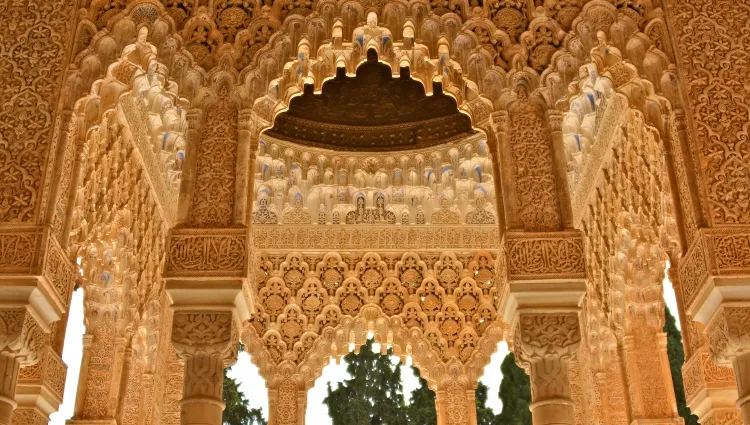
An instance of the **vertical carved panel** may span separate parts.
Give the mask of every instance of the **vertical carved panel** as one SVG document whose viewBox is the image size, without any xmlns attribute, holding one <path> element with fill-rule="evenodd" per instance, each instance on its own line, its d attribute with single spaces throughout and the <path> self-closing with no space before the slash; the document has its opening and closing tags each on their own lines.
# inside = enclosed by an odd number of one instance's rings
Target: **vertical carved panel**
<svg viewBox="0 0 750 425">
<path fill-rule="evenodd" d="M 193 204 L 191 208 L 189 219 L 190 224 L 197 227 L 221 227 L 230 225 L 233 217 L 235 180 L 236 176 L 235 170 L 237 150 L 237 139 L 238 111 L 235 104 L 225 99 L 221 99 L 206 110 L 206 117 L 196 155 L 197 159 Z"/>
<path fill-rule="evenodd" d="M 55 0 L 40 2 L 31 0 L 7 1 L 0 2 L 0 21 L 4 32 L 0 40 L 0 92 L 0 134 L 0 221 L 32 222 L 41 202 L 46 163 L 53 138 L 54 114 L 59 96 L 61 75 L 64 69 L 66 46 L 73 25 L 76 2 L 65 0 Z"/>
<path fill-rule="evenodd" d="M 702 172 L 702 188 L 708 208 L 708 218 L 712 224 L 750 224 L 750 152 L 747 139 L 747 124 L 750 119 L 750 64 L 747 59 L 747 53 L 750 48 L 750 40 L 746 35 L 750 21 L 750 2 L 730 0 L 668 0 L 677 48 L 680 57 L 683 85 L 692 108 L 693 130 L 692 147 L 697 150 Z"/>
<path fill-rule="evenodd" d="M 509 142 L 518 212 L 516 216 L 525 230 L 557 230 L 561 228 L 560 204 L 557 195 L 553 156 L 550 144 L 550 136 L 548 126 L 540 107 L 528 99 L 521 98 L 510 107 L 509 128 Z"/>
</svg>

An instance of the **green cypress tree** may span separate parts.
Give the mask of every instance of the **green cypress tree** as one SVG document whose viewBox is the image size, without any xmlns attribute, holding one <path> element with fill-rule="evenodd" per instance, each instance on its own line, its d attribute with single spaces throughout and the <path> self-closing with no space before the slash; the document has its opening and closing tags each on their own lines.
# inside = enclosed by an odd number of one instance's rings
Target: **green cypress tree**
<svg viewBox="0 0 750 425">
<path fill-rule="evenodd" d="M 222 421 L 224 425 L 267 425 L 260 409 L 255 409 L 249 410 L 247 406 L 248 402 L 244 394 L 240 389 L 236 381 L 228 376 L 225 369 L 223 384 L 223 398 L 226 405 L 222 415 Z"/>
<path fill-rule="evenodd" d="M 406 407 L 407 413 L 407 423 L 410 425 L 432 425 L 437 423 L 435 400 L 435 393 L 429 389 L 427 382 L 421 377 L 417 368 L 411 367 L 413 374 L 419 378 L 420 386 L 412 391 L 410 404 Z"/>
<path fill-rule="evenodd" d="M 667 335 L 667 348 L 673 384 L 677 405 L 679 415 L 685 420 L 685 425 L 698 425 L 698 417 L 692 414 L 689 408 L 686 404 L 682 373 L 681 369 L 684 363 L 684 350 L 680 331 L 677 329 L 675 319 L 672 315 L 669 309 L 665 306 L 665 324 L 663 330 Z"/>
<path fill-rule="evenodd" d="M 347 371 L 351 377 L 338 385 L 335 390 L 328 386 L 328 394 L 324 400 L 328 408 L 333 425 L 406 425 L 407 421 L 403 391 L 401 383 L 401 365 L 392 366 L 389 356 L 384 356 L 372 351 L 372 340 L 368 340 L 366 344 L 361 347 L 359 354 L 351 353 L 345 356 L 347 363 Z"/>
<path fill-rule="evenodd" d="M 487 407 L 486 404 L 488 397 L 488 387 L 481 382 L 479 382 L 475 392 L 475 400 L 477 419 L 477 425 L 491 425 L 500 424 L 499 419 L 499 415 L 496 415 L 491 408 Z"/>
<path fill-rule="evenodd" d="M 514 355 L 511 351 L 504 359 L 501 365 L 501 370 L 503 378 L 500 385 L 499 396 L 502 402 L 503 406 L 501 413 L 497 417 L 496 423 L 506 425 L 532 425 L 531 413 L 529 408 L 531 401 L 530 379 L 523 369 L 516 365 Z"/>
<path fill-rule="evenodd" d="M 248 401 L 235 380 L 231 378 L 227 375 L 228 369 L 225 369 L 223 380 L 223 399 L 225 403 L 225 409 L 222 414 L 222 423 L 225 425 L 267 425 L 267 421 L 264 418 L 261 409 L 247 409 Z M 238 348 L 238 353 L 244 351 L 243 343 L 239 343 Z"/>
</svg>

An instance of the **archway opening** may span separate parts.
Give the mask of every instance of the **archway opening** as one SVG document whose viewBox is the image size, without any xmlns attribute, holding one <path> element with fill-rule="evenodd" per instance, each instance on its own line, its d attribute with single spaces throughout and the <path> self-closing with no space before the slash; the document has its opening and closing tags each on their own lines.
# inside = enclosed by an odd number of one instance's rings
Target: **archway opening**
<svg viewBox="0 0 750 425">
<path fill-rule="evenodd" d="M 327 424 L 335 425 L 353 423 L 388 424 L 428 424 L 435 423 L 435 394 L 421 377 L 417 368 L 413 366 L 410 356 L 399 357 L 394 355 L 393 349 L 374 341 L 373 335 L 368 335 L 366 342 L 360 346 L 350 345 L 351 352 L 337 362 L 333 361 L 323 369 L 323 372 L 309 391 L 306 423 Z"/>
</svg>

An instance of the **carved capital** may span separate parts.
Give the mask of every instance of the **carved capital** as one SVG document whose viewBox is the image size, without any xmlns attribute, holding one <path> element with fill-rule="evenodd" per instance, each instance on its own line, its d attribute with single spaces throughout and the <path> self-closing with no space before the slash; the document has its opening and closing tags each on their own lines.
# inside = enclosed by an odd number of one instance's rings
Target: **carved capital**
<svg viewBox="0 0 750 425">
<path fill-rule="evenodd" d="M 513 343 L 514 347 L 514 352 L 518 360 L 527 367 L 532 363 L 548 359 L 558 360 L 571 358 L 578 350 L 581 340 L 579 317 L 577 313 L 521 313 L 516 324 Z"/>
<path fill-rule="evenodd" d="M 166 277 L 233 276 L 241 277 L 247 275 L 247 229 L 239 228 L 237 229 L 174 229 L 170 235 L 166 261 Z"/>
<path fill-rule="evenodd" d="M 527 233 L 523 232 L 507 232 L 506 237 L 506 246 L 509 280 L 518 280 L 564 278 L 586 278 L 585 258 L 582 235 L 578 232 Z"/>
<path fill-rule="evenodd" d="M 25 366 L 20 369 L 17 382 L 16 399 L 18 403 L 17 411 L 21 409 L 35 410 L 37 406 L 44 406 L 46 416 L 58 410 L 62 402 L 66 376 L 67 368 L 60 357 L 50 345 L 43 349 L 40 360 L 36 364 Z"/>
<path fill-rule="evenodd" d="M 750 352 L 750 305 L 743 306 L 721 306 L 713 318 L 706 327 L 706 334 L 708 339 L 710 352 L 713 359 L 718 362 L 723 363 L 731 363 L 733 359 L 739 356 Z"/>
<path fill-rule="evenodd" d="M 172 333 L 172 342 L 179 356 L 186 360 L 200 353 L 219 357 L 227 363 L 231 363 L 236 357 L 238 334 L 234 326 L 233 313 L 229 311 L 176 311 L 173 318 Z"/>
<path fill-rule="evenodd" d="M 0 353 L 10 355 L 16 357 L 23 365 L 30 365 L 36 363 L 38 360 L 46 340 L 44 331 L 41 329 L 26 308 L 20 307 L 18 308 L 0 309 Z"/>
<path fill-rule="evenodd" d="M 733 407 L 737 398 L 734 374 L 731 367 L 716 364 L 712 359 L 707 349 L 701 349 L 684 364 L 682 371 L 686 401 L 693 413 L 702 416 L 704 411 L 712 407 L 723 406 Z"/>
</svg>

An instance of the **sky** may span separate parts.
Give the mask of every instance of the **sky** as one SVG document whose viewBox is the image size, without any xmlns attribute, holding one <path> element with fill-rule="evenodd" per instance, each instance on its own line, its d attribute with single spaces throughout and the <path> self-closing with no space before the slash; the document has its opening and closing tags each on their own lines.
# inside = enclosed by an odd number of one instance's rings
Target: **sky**
<svg viewBox="0 0 750 425">
<path fill-rule="evenodd" d="M 65 364 L 69 365 L 68 370 L 63 403 L 59 411 L 51 416 L 50 425 L 65 425 L 65 420 L 72 418 L 82 355 L 82 339 L 85 329 L 83 323 L 83 292 L 79 289 L 73 295 L 62 357 Z M 306 424 L 331 425 L 332 423 L 323 400 L 327 393 L 327 385 L 330 381 L 333 388 L 348 377 L 345 359 L 338 364 L 332 360 L 323 370 L 322 374 L 308 394 L 308 406 L 306 414 Z M 228 375 L 236 380 L 248 400 L 248 408 L 261 408 L 268 419 L 268 396 L 264 380 L 260 377 L 258 369 L 251 361 L 249 354 L 242 352 L 238 357 L 237 363 L 228 370 Z M 500 366 L 508 351 L 507 343 L 500 342 L 496 353 L 491 358 L 491 362 L 485 368 L 484 375 L 479 380 L 489 388 L 487 405 L 497 414 L 502 410 L 502 404 L 498 396 L 499 387 L 502 377 Z M 665 277 L 663 284 L 664 300 L 676 318 L 677 307 L 675 295 L 670 281 Z M 405 368 L 402 373 L 402 380 L 407 403 L 411 392 L 419 386 L 418 379 Z M 399 361 L 397 357 L 392 356 L 393 365 Z M 380 348 L 373 346 L 374 351 L 378 352 Z M 676 326 L 680 328 L 679 319 Z"/>
</svg>

